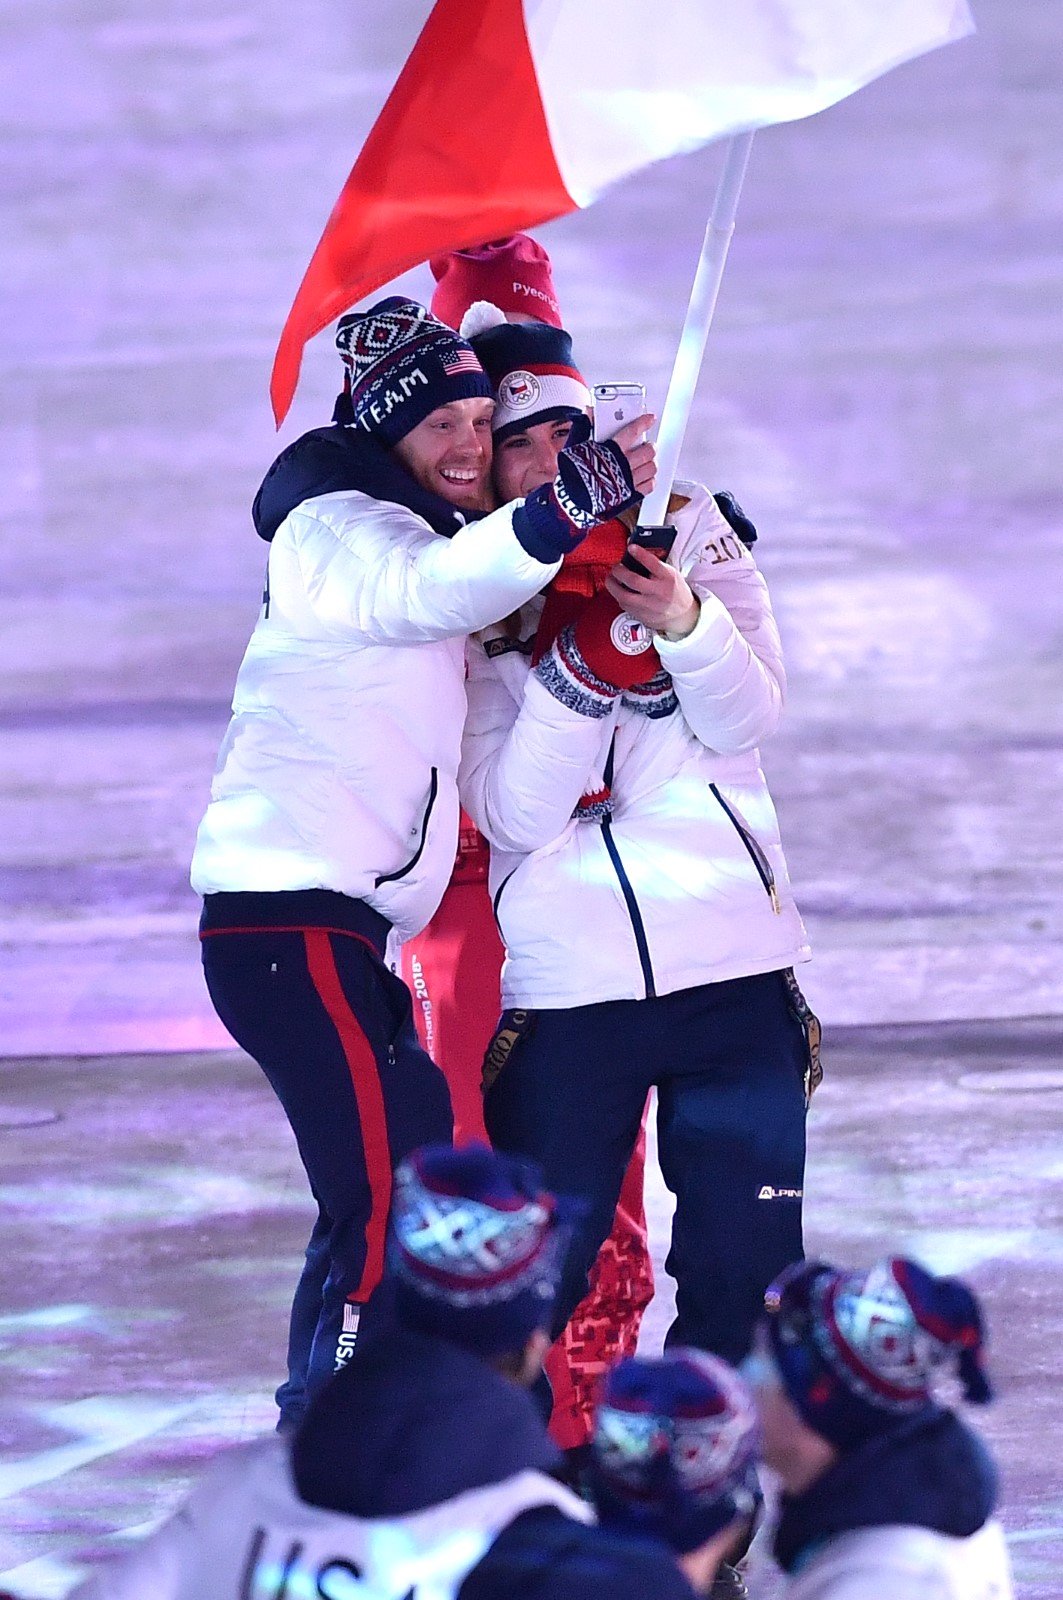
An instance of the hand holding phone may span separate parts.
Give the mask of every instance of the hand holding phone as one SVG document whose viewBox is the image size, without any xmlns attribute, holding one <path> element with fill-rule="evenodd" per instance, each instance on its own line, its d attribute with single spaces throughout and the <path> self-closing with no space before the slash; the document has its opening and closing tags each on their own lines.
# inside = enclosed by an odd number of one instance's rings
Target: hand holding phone
<svg viewBox="0 0 1063 1600">
<path fill-rule="evenodd" d="M 629 536 L 628 547 L 620 563 L 629 570 L 645 577 L 650 575 L 648 569 L 631 553 L 630 545 L 650 550 L 663 561 L 670 552 L 675 539 L 675 528 L 663 527 L 636 527 Z"/>
<path fill-rule="evenodd" d="M 696 626 L 700 612 L 700 602 L 682 573 L 665 559 L 674 534 L 671 528 L 647 527 L 636 529 L 629 539 L 629 546 L 642 553 L 649 566 L 644 566 L 629 549 L 605 579 L 604 587 L 630 617 L 671 640 L 683 638 Z"/>
<path fill-rule="evenodd" d="M 623 427 L 646 413 L 646 391 L 644 385 L 632 382 L 596 384 L 593 389 L 594 405 L 594 438 L 596 442 L 604 442 L 613 438 Z"/>
</svg>

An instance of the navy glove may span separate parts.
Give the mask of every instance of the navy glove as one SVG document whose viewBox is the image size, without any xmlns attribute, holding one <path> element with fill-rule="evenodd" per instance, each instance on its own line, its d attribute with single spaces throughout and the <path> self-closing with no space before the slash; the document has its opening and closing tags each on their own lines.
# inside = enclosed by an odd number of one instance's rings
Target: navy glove
<svg viewBox="0 0 1063 1600">
<path fill-rule="evenodd" d="M 748 549 L 756 542 L 758 536 L 755 526 L 742 509 L 733 495 L 728 491 L 719 491 L 714 493 L 713 497 L 718 508 L 725 519 L 742 544 Z"/>
</svg>

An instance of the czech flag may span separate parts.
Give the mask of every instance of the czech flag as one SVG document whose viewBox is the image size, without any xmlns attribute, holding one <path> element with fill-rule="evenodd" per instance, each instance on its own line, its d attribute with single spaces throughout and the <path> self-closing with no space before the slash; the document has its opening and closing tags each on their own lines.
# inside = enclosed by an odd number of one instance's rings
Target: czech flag
<svg viewBox="0 0 1063 1600">
<path fill-rule="evenodd" d="M 609 185 L 649 164 L 730 134 L 802 118 L 839 101 L 897 64 L 964 35 L 973 26 L 964 0 L 552 0 L 437 0 L 332 212 L 283 328 L 271 379 L 271 397 L 278 426 L 290 407 L 306 341 L 363 298 L 435 253 L 478 245 L 587 206 Z"/>
</svg>

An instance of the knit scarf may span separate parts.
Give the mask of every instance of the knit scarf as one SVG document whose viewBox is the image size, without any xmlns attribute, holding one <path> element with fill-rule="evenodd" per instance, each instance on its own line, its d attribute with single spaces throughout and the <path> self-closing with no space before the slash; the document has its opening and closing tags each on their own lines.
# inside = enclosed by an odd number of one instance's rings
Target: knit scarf
<svg viewBox="0 0 1063 1600">
<path fill-rule="evenodd" d="M 546 590 L 545 605 L 537 628 L 532 657 L 533 667 L 549 649 L 563 628 L 577 618 L 585 603 L 601 589 L 605 578 L 625 553 L 629 536 L 629 524 L 619 518 L 594 526 L 575 550 L 566 555 L 560 569 Z"/>
</svg>

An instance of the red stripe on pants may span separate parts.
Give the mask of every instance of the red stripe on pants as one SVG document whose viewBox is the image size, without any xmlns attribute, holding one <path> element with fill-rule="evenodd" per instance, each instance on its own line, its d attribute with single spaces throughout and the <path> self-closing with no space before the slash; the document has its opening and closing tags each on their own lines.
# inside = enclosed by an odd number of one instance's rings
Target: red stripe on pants
<svg viewBox="0 0 1063 1600">
<path fill-rule="evenodd" d="M 345 1055 L 357 1103 L 367 1176 L 371 1194 L 371 1213 L 366 1229 L 366 1257 L 361 1280 L 349 1299 L 364 1304 L 382 1277 L 388 1216 L 392 1194 L 392 1166 L 382 1086 L 373 1049 L 344 992 L 335 961 L 330 934 L 321 928 L 304 931 L 307 965 L 312 982 L 338 1035 Z"/>
</svg>

